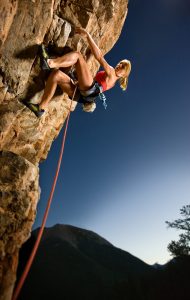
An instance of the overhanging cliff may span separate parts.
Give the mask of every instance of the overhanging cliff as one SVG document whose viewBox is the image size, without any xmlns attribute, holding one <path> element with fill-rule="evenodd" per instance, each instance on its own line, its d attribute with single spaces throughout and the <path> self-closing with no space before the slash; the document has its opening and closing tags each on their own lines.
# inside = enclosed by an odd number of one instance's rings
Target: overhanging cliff
<svg viewBox="0 0 190 300">
<path fill-rule="evenodd" d="M 74 27 L 78 26 L 86 28 L 91 34 L 104 54 L 108 52 L 117 41 L 127 14 L 127 0 L 91 0 L 85 1 L 77 0 L 2 0 L 0 10 L 0 283 L 0 299 L 7 300 L 11 299 L 15 281 L 18 262 L 18 255 L 21 245 L 29 238 L 35 218 L 36 208 L 40 196 L 38 163 L 46 158 L 52 143 L 59 133 L 63 125 L 68 113 L 70 101 L 66 94 L 57 93 L 49 105 L 45 115 L 40 120 L 26 107 L 22 104 L 22 100 L 29 99 L 35 103 L 39 101 L 42 95 L 47 75 L 41 69 L 38 54 L 38 44 L 44 43 L 49 46 L 51 53 L 55 56 L 63 54 L 67 51 L 76 50 L 81 51 L 88 60 L 89 67 L 94 75 L 99 66 L 90 53 L 88 46 L 78 35 L 73 35 Z M 72 110 L 76 109 L 74 103 Z"/>
</svg>

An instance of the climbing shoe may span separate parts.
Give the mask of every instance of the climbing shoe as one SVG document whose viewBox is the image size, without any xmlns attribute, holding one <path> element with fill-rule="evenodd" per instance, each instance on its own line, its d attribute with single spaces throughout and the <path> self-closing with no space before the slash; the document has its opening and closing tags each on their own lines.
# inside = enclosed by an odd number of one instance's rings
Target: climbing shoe
<svg viewBox="0 0 190 300">
<path fill-rule="evenodd" d="M 28 102 L 25 101 L 24 103 L 33 113 L 34 111 L 34 113 L 39 119 L 45 112 L 45 110 L 41 109 L 39 106 L 39 104 L 36 104 Z"/>
<path fill-rule="evenodd" d="M 41 43 L 39 50 L 41 64 L 41 68 L 44 70 L 50 70 L 50 68 L 47 61 L 49 58 L 49 56 L 46 50 L 44 45 L 42 44 Z"/>
</svg>

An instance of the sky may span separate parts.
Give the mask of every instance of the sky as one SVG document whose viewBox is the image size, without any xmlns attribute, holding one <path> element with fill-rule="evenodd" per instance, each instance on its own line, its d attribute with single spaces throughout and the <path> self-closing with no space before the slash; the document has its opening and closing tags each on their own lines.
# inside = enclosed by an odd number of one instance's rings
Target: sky
<svg viewBox="0 0 190 300">
<path fill-rule="evenodd" d="M 190 109 L 189 84 L 190 76 L 190 0 L 130 0 L 128 15 L 119 39 L 112 49 L 105 57 L 109 64 L 115 66 L 120 59 L 128 58 L 132 64 L 132 70 L 127 91 L 123 93 L 119 85 L 106 92 L 108 106 L 106 112 L 101 103 L 97 103 L 97 108 L 94 113 L 84 113 L 79 105 L 71 115 L 62 166 L 49 216 L 47 222 L 47 228 L 58 223 L 71 225 L 94 231 L 109 241 L 115 246 L 127 251 L 150 264 L 158 263 L 162 264 L 167 262 L 171 257 L 166 247 L 172 239 L 177 241 L 179 233 L 173 229 L 168 229 L 165 220 L 172 221 L 179 217 L 180 208 L 184 205 L 190 204 L 190 119 L 189 115 Z M 40 175 L 41 197 L 37 210 L 37 216 L 33 229 L 40 226 L 52 183 L 58 159 L 63 130 L 53 144 L 47 160 L 40 165 Z"/>
</svg>

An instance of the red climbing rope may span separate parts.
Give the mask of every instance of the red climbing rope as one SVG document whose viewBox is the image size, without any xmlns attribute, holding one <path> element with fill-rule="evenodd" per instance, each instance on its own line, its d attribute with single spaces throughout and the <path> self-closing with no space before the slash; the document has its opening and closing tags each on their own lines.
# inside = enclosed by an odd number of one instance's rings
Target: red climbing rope
<svg viewBox="0 0 190 300">
<path fill-rule="evenodd" d="M 16 300 L 18 297 L 32 264 L 39 246 L 46 222 L 51 204 L 53 197 L 58 177 L 62 159 L 64 148 L 67 131 L 70 115 L 72 105 L 73 101 L 76 91 L 77 87 L 76 87 L 72 98 L 66 123 L 65 130 L 63 136 L 61 148 L 59 158 L 55 175 L 50 194 L 46 208 L 43 219 L 37 238 L 34 246 L 31 253 L 24 270 L 16 288 L 14 292 L 12 300 Z"/>
</svg>

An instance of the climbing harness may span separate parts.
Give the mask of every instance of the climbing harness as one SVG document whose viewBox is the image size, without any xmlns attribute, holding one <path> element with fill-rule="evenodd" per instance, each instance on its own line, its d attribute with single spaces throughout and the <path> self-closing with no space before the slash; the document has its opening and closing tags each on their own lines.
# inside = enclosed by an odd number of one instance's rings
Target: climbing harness
<svg viewBox="0 0 190 300">
<path fill-rule="evenodd" d="M 13 296 L 12 300 L 17 300 L 23 285 L 25 281 L 32 264 L 39 246 L 39 244 L 41 240 L 44 229 L 48 215 L 51 204 L 53 197 L 59 173 L 63 154 L 66 137 L 68 125 L 70 117 L 71 109 L 73 101 L 77 88 L 77 86 L 74 91 L 69 109 L 69 112 L 67 117 L 66 124 L 63 136 L 61 148 L 59 158 L 57 165 L 56 171 L 50 194 L 46 208 L 43 219 L 38 235 L 31 253 L 24 270 L 19 281 L 14 293 Z"/>
<path fill-rule="evenodd" d="M 99 83 L 95 81 L 90 89 L 86 91 L 80 91 L 80 97 L 78 102 L 85 103 L 90 103 L 95 102 L 95 101 L 98 96 L 102 103 L 105 109 L 107 108 L 106 97 L 103 92 L 103 88 L 102 87 Z"/>
<path fill-rule="evenodd" d="M 106 97 L 104 93 L 103 92 L 103 88 L 101 84 L 100 84 L 95 80 L 92 85 L 88 90 L 83 91 L 78 89 L 79 94 L 79 98 L 77 102 L 84 104 L 85 103 L 91 103 L 95 102 L 95 101 L 98 96 L 102 103 L 105 109 L 107 108 Z M 77 79 L 74 73 L 74 70 L 70 70 L 68 74 L 68 75 L 73 81 L 77 81 Z"/>
</svg>

